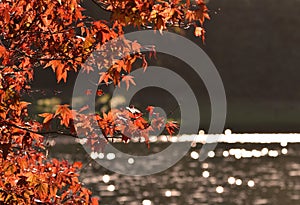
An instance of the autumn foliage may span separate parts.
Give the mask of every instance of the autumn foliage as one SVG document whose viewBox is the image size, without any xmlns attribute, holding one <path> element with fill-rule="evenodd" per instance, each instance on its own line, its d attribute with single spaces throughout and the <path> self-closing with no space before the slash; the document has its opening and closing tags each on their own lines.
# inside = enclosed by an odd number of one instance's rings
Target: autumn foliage
<svg viewBox="0 0 300 205">
<path fill-rule="evenodd" d="M 92 149 L 99 150 L 103 148 L 103 143 L 118 138 L 127 143 L 132 137 L 143 137 L 149 146 L 148 136 L 151 132 L 165 128 L 171 136 L 179 126 L 173 122 L 167 122 L 155 112 L 151 106 L 146 109 L 145 114 L 133 107 L 92 115 L 84 114 L 88 107 L 84 107 L 79 110 L 74 110 L 68 105 L 58 105 L 55 113 L 41 113 L 42 123 L 29 118 L 27 107 L 30 103 L 23 100 L 22 96 L 30 90 L 35 70 L 40 68 L 51 69 L 55 72 L 57 81 L 62 81 L 66 82 L 70 71 L 91 73 L 97 66 L 99 70 L 98 83 L 119 85 L 122 81 L 126 83 L 127 89 L 136 83 L 130 74 L 133 63 L 140 61 L 142 66 L 146 69 L 147 65 L 146 55 L 141 52 L 142 45 L 137 42 L 132 42 L 122 38 L 123 27 L 130 25 L 140 28 L 151 27 L 161 32 L 165 29 L 172 26 L 185 27 L 194 26 L 196 35 L 204 39 L 204 33 L 203 24 L 205 19 L 209 19 L 208 10 L 203 1 L 199 0 L 195 2 L 175 0 L 169 1 L 118 0 L 98 1 L 99 9 L 111 11 L 111 22 L 97 21 L 82 14 L 83 9 L 77 0 L 1 0 L 0 5 L 0 149 L 0 204 L 98 204 L 97 200 L 91 197 L 91 193 L 88 189 L 84 188 L 78 178 L 78 170 L 82 167 L 80 162 L 71 163 L 47 158 L 43 141 L 45 133 L 55 132 L 63 134 L 50 124 L 54 120 L 58 120 L 61 126 L 69 129 L 68 135 L 75 137 L 84 136 Z M 122 39 L 113 43 L 112 53 L 100 53 L 94 52 L 108 41 L 117 38 Z M 108 56 L 120 53 L 126 54 L 121 58 L 112 59 Z M 103 91 L 99 89 L 97 95 L 102 95 Z M 75 117 L 77 122 L 76 129 L 74 125 Z M 87 95 L 92 94 L 86 90 Z"/>
</svg>

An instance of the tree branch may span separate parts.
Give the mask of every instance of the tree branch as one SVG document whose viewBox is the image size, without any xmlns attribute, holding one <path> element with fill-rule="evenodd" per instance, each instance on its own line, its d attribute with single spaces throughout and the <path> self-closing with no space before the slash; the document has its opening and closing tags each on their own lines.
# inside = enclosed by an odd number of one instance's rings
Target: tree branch
<svg viewBox="0 0 300 205">
<path fill-rule="evenodd" d="M 44 131 L 46 132 L 35 131 L 31 129 L 14 124 L 7 122 L 5 122 L 6 125 L 20 129 L 31 133 L 43 135 L 50 135 L 52 134 L 64 136 L 69 136 L 74 138 L 78 138 L 80 137 L 76 134 L 68 133 L 66 133 L 62 131 Z M 114 136 L 110 137 L 105 137 L 105 139 L 122 139 L 122 137 L 117 136 Z M 57 136 L 53 137 L 50 138 L 56 138 Z"/>
<path fill-rule="evenodd" d="M 79 138 L 76 134 L 68 133 L 66 133 L 62 131 L 49 131 L 43 132 L 37 131 L 24 127 L 14 124 L 6 122 L 5 123 L 6 125 L 14 127 L 28 132 L 36 134 L 44 135 L 57 134 L 57 135 L 70 136 L 75 138 Z"/>
</svg>

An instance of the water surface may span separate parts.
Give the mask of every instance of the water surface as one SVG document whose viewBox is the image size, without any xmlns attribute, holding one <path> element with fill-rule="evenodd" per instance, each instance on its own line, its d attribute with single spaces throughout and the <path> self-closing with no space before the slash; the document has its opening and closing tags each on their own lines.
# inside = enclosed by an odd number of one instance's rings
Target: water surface
<svg viewBox="0 0 300 205">
<path fill-rule="evenodd" d="M 300 143 L 219 143 L 214 151 L 209 153 L 209 157 L 201 163 L 198 159 L 198 154 L 202 146 L 200 143 L 194 144 L 187 155 L 182 158 L 177 164 L 163 172 L 148 176 L 127 176 L 114 173 L 102 167 L 92 159 L 90 157 L 79 144 L 57 144 L 50 151 L 50 156 L 54 157 L 65 158 L 73 161 L 78 160 L 83 161 L 85 166 L 81 172 L 82 181 L 92 190 L 94 195 L 101 197 L 101 204 L 114 205 L 122 204 L 127 205 L 149 204 L 160 205 L 210 204 L 241 205 L 253 204 L 257 205 L 268 204 L 277 205 L 300 204 Z M 159 142 L 151 144 L 150 150 L 146 149 L 145 144 L 128 143 L 130 144 L 114 144 L 119 149 L 137 155 L 160 151 L 168 146 L 168 143 Z M 109 153 L 105 153 L 98 156 L 106 158 Z M 116 163 L 113 158 L 110 163 Z"/>
</svg>

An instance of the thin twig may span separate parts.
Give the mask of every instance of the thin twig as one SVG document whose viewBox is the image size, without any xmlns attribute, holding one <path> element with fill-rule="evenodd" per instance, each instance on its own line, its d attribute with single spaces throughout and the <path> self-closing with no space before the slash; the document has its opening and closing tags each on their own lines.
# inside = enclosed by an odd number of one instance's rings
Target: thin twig
<svg viewBox="0 0 300 205">
<path fill-rule="evenodd" d="M 43 132 L 32 130 L 28 128 L 24 127 L 14 124 L 6 122 L 5 121 L 6 125 L 14 127 L 31 133 L 43 135 L 48 135 L 52 134 L 64 136 L 69 136 L 75 138 L 81 138 L 76 134 L 68 133 L 61 131 L 47 131 Z M 108 136 L 104 137 L 108 140 L 109 139 L 122 139 L 122 137 L 118 136 Z M 58 136 L 52 136 L 54 137 L 50 137 L 52 138 L 56 138 Z"/>
<path fill-rule="evenodd" d="M 44 135 L 55 134 L 59 135 L 70 136 L 75 138 L 79 138 L 76 134 L 61 132 L 63 131 L 49 131 L 43 132 L 37 131 L 24 127 L 14 124 L 7 122 L 5 122 L 6 125 L 14 127 L 28 132 L 36 134 Z"/>
</svg>

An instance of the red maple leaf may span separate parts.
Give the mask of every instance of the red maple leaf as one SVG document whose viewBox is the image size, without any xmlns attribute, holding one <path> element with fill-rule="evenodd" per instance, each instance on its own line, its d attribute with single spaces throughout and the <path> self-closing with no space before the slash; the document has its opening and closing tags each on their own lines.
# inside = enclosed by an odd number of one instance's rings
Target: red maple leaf
<svg viewBox="0 0 300 205">
<path fill-rule="evenodd" d="M 125 82 L 126 86 L 127 91 L 128 90 L 130 85 L 130 83 L 134 85 L 136 85 L 133 79 L 135 77 L 128 75 L 126 75 L 122 77 L 122 81 Z"/>
<path fill-rule="evenodd" d="M 153 112 L 155 107 L 153 106 L 149 106 L 146 108 L 146 112 L 147 110 L 149 112 L 149 116 L 152 116 Z"/>
<path fill-rule="evenodd" d="M 179 128 L 178 124 L 175 122 L 167 122 L 165 126 L 167 131 L 171 137 L 175 132 L 175 130 Z"/>
</svg>

